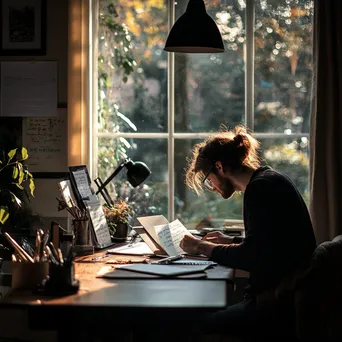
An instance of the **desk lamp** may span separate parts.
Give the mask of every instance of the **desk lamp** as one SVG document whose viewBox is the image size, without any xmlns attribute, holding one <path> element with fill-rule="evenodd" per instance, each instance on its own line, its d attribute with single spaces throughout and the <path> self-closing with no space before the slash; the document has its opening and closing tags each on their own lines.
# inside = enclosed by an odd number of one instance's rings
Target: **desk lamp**
<svg viewBox="0 0 342 342">
<path fill-rule="evenodd" d="M 214 20 L 208 14 L 203 0 L 189 0 L 186 11 L 175 23 L 170 31 L 165 45 L 164 50 L 170 52 L 193 53 L 221 53 L 225 51 L 221 35 L 219 30 Z"/>
<path fill-rule="evenodd" d="M 151 173 L 150 169 L 148 167 L 145 163 L 139 161 L 133 162 L 130 158 L 126 158 L 117 168 L 103 183 L 98 176 L 94 181 L 98 188 L 95 194 L 101 193 L 108 206 L 113 206 L 114 202 L 111 198 L 106 188 L 107 184 L 112 181 L 115 176 L 117 176 L 120 171 L 125 167 L 127 168 L 127 179 L 130 184 L 134 187 L 136 187 L 144 182 Z"/>
</svg>

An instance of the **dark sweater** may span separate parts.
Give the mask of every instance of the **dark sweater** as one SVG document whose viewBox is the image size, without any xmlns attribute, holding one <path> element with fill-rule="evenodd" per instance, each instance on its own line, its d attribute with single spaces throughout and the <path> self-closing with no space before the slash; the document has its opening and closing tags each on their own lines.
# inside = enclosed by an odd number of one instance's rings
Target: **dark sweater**
<svg viewBox="0 0 342 342">
<path fill-rule="evenodd" d="M 315 237 L 307 207 L 296 187 L 288 177 L 268 167 L 260 167 L 253 174 L 244 194 L 244 202 L 243 213 L 246 238 L 239 244 L 215 247 L 211 255 L 211 260 L 235 269 L 241 269 L 249 272 L 250 294 L 258 294 L 276 287 L 284 278 L 289 276 L 300 268 L 306 267 L 316 246 Z"/>
</svg>

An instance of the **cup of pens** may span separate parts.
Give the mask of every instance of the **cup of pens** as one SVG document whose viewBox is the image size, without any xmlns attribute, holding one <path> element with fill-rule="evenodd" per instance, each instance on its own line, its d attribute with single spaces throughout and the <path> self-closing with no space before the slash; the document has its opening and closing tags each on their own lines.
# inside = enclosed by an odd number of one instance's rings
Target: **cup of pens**
<svg viewBox="0 0 342 342">
<path fill-rule="evenodd" d="M 42 283 L 49 273 L 49 263 L 44 251 L 45 247 L 44 246 L 47 242 L 48 235 L 37 233 L 37 235 L 39 234 L 40 243 L 36 245 L 36 249 L 34 255 L 30 255 L 24 248 L 17 243 L 15 239 L 10 236 L 6 231 L 4 235 L 12 246 L 14 250 L 14 254 L 12 256 L 12 289 L 34 289 Z"/>
</svg>

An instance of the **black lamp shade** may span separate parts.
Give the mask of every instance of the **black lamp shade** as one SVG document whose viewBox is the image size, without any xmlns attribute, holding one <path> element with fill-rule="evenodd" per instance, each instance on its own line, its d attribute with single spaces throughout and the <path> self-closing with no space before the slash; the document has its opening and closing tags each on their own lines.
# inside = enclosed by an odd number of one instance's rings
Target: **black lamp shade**
<svg viewBox="0 0 342 342">
<path fill-rule="evenodd" d="M 165 45 L 164 50 L 170 52 L 193 53 L 221 53 L 225 51 L 221 35 L 219 30 L 214 20 L 207 14 L 204 2 L 203 0 L 190 0 L 185 13 L 175 22 L 169 34 Z"/>
<path fill-rule="evenodd" d="M 151 173 L 150 169 L 149 169 L 145 163 L 141 162 L 135 162 L 131 161 L 126 164 L 127 172 L 127 178 L 129 182 L 133 187 L 137 187 L 139 185 L 144 182 Z"/>
</svg>

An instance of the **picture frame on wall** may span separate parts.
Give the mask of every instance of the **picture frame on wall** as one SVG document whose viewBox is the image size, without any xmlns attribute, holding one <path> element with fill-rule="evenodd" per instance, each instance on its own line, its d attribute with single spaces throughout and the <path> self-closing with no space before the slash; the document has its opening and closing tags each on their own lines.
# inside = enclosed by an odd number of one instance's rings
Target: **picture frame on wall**
<svg viewBox="0 0 342 342">
<path fill-rule="evenodd" d="M 46 0 L 0 0 L 0 24 L 1 29 L 0 40 L 0 55 L 4 56 L 33 55 L 46 55 Z"/>
</svg>

